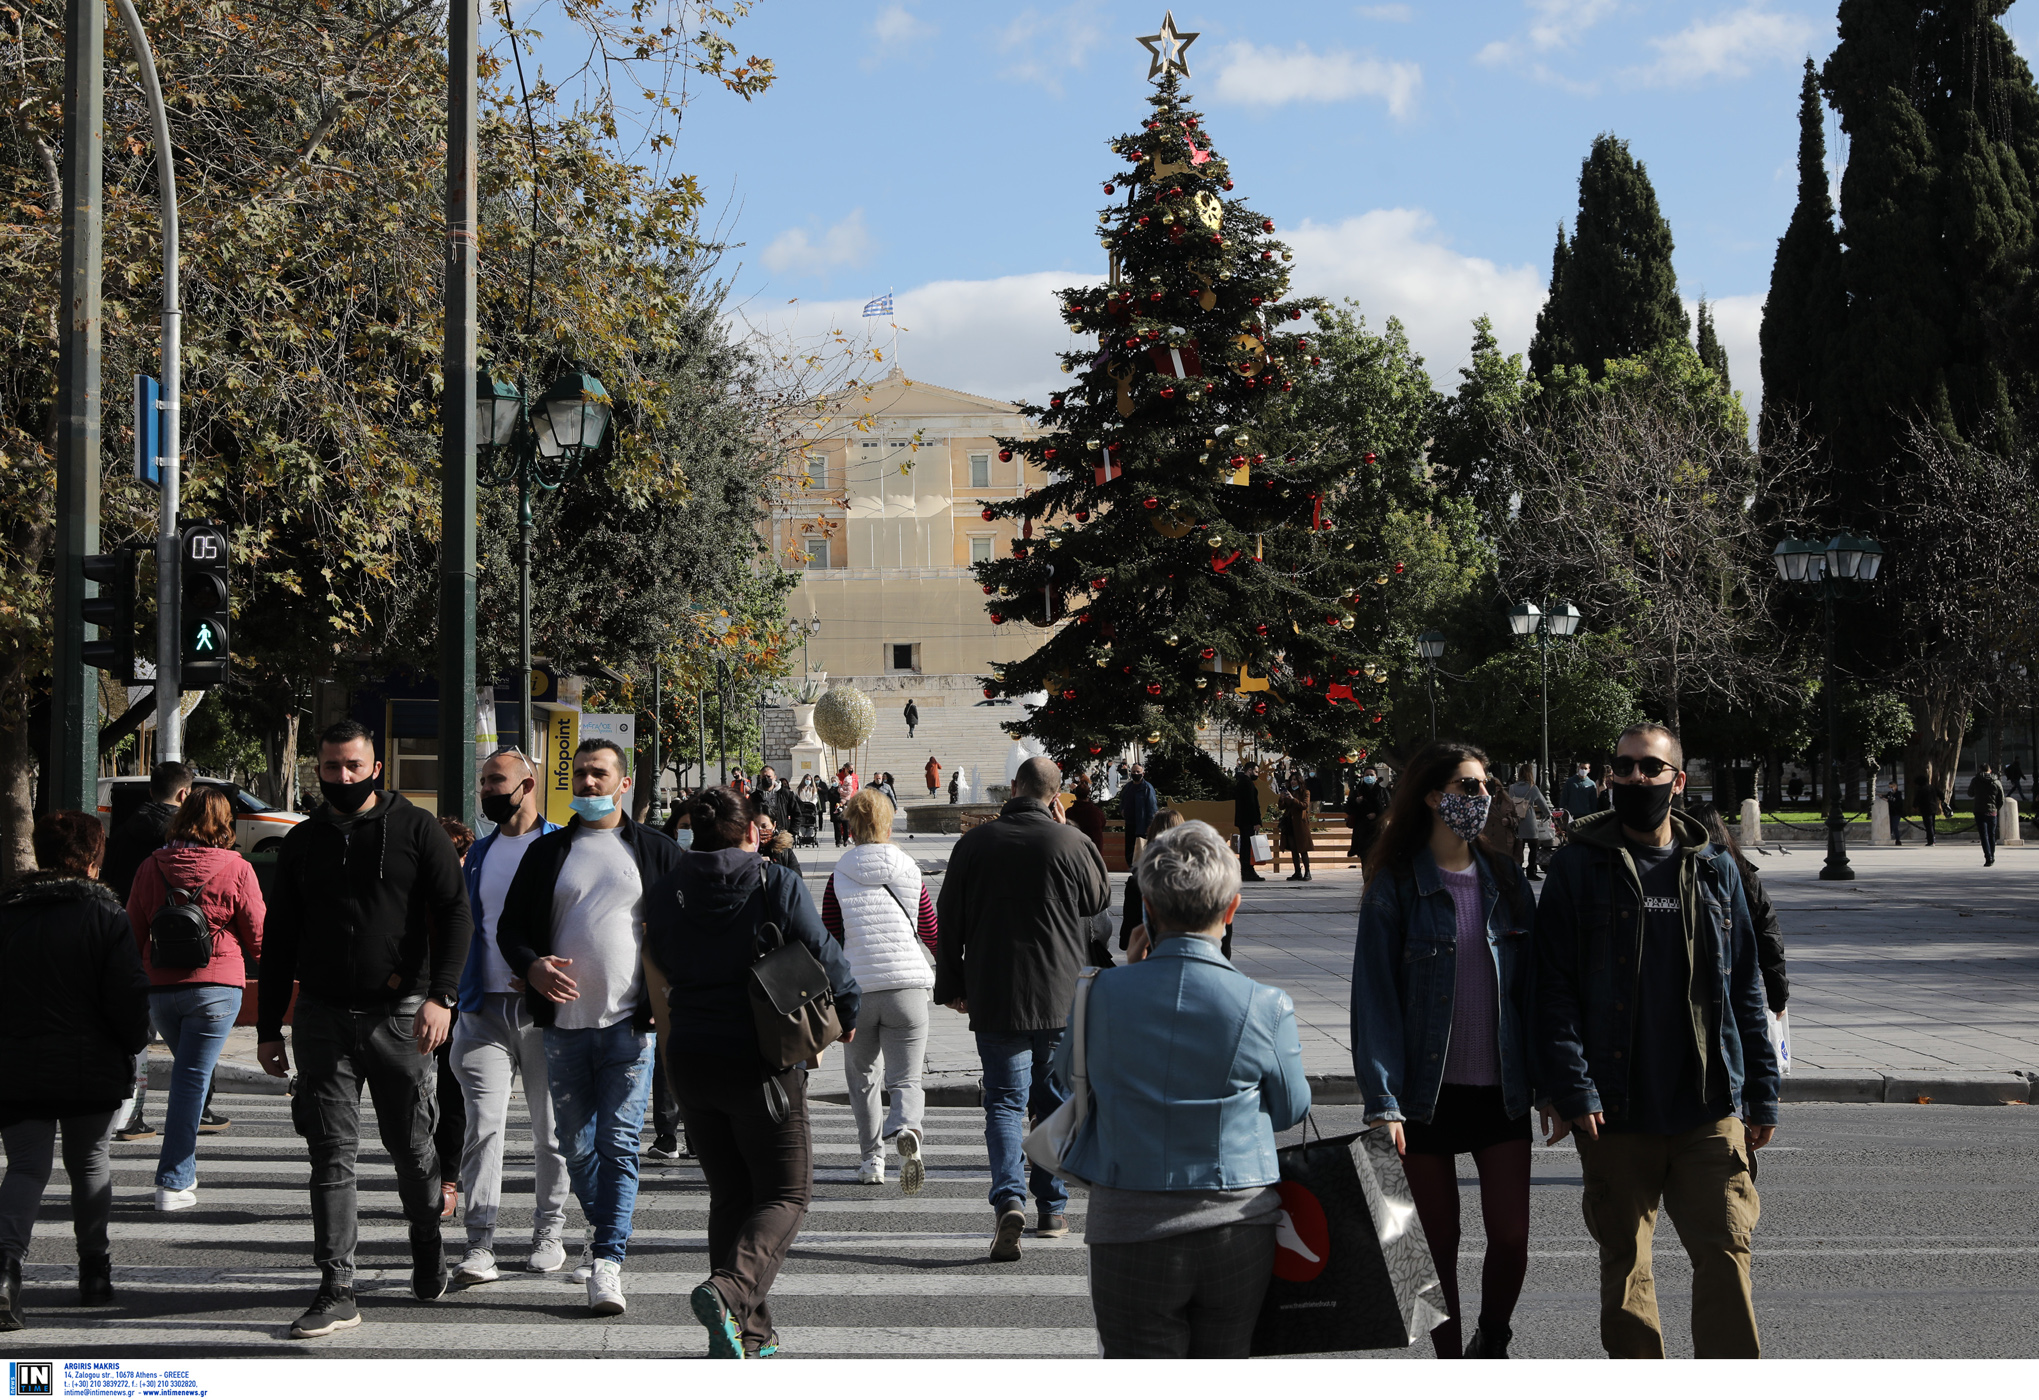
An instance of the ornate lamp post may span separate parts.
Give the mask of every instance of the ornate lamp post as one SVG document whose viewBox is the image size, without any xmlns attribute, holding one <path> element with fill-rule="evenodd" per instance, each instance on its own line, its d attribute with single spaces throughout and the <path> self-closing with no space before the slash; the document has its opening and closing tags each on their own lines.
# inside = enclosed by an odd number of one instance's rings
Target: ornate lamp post
<svg viewBox="0 0 2039 1400">
<path fill-rule="evenodd" d="M 1437 738 L 1437 728 L 1435 682 L 1437 664 L 1446 649 L 1448 639 L 1441 631 L 1429 630 L 1418 635 L 1416 642 L 1418 653 L 1425 665 L 1429 703 L 1429 737 L 1433 743 Z"/>
<path fill-rule="evenodd" d="M 1845 824 L 1838 782 L 1838 705 L 1835 682 L 1834 603 L 1839 587 L 1844 583 L 1873 581 L 1879 572 L 1883 551 L 1875 540 L 1843 533 L 1824 543 L 1788 538 L 1780 542 L 1771 555 L 1783 581 L 1819 588 L 1822 603 L 1824 640 L 1823 688 L 1826 700 L 1828 734 L 1825 759 L 1827 802 L 1828 854 L 1819 879 L 1841 881 L 1855 879 L 1845 848 Z"/>
<path fill-rule="evenodd" d="M 495 379 L 484 369 L 477 376 L 475 437 L 479 447 L 481 484 L 489 486 L 516 485 L 519 499 L 519 559 L 520 583 L 519 665 L 520 747 L 530 747 L 533 735 L 531 613 L 532 499 L 535 490 L 554 491 L 564 486 L 601 444 L 612 418 L 609 395 L 599 380 L 574 370 L 559 377 L 527 414 L 522 388 Z"/>
<path fill-rule="evenodd" d="M 1532 602 L 1524 601 L 1509 610 L 1508 617 L 1513 634 L 1518 638 L 1536 635 L 1539 649 L 1542 747 L 1538 779 L 1547 799 L 1551 797 L 1548 701 L 1548 662 L 1549 640 L 1552 636 L 1569 637 L 1576 633 L 1582 620 L 1581 615 L 1570 603 L 1561 603 L 1553 610 L 1545 611 Z"/>
</svg>

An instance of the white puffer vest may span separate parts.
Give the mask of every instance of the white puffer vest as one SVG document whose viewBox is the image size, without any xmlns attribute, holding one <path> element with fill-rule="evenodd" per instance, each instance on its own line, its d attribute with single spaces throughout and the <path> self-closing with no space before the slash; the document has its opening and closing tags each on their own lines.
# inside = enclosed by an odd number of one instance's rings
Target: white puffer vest
<svg viewBox="0 0 2039 1400">
<path fill-rule="evenodd" d="M 877 843 L 851 846 L 834 865 L 834 892 L 842 915 L 847 959 L 861 991 L 873 992 L 934 985 L 933 972 L 916 932 L 923 881 L 917 865 L 893 844 Z M 904 903 L 904 912 L 887 887 Z"/>
</svg>

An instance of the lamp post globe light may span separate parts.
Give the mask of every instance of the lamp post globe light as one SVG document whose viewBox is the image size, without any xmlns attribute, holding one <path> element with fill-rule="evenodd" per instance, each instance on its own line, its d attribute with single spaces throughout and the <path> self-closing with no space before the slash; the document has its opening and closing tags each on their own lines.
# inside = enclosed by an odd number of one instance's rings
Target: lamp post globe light
<svg viewBox="0 0 2039 1400">
<path fill-rule="evenodd" d="M 1537 780 L 1548 801 L 1554 797 L 1550 775 L 1548 691 L 1548 665 L 1549 641 L 1552 636 L 1570 637 L 1576 634 L 1583 620 L 1579 611 L 1569 602 L 1560 603 L 1553 609 L 1547 610 L 1530 601 L 1525 600 L 1511 608 L 1507 614 L 1512 634 L 1519 639 L 1534 635 L 1537 639 L 1540 669 L 1541 739 L 1541 760 Z"/>
<path fill-rule="evenodd" d="M 1781 540 L 1771 554 L 1782 581 L 1819 588 L 1823 614 L 1824 652 L 1823 678 L 1828 732 L 1825 757 L 1828 845 L 1827 858 L 1818 878 L 1843 882 L 1855 878 L 1845 848 L 1845 822 L 1838 783 L 1838 702 L 1835 683 L 1834 603 L 1839 590 L 1848 584 L 1872 582 L 1879 574 L 1883 551 L 1876 540 L 1842 532 L 1825 543 L 1789 538 Z"/>
<path fill-rule="evenodd" d="M 532 694 L 531 565 L 534 490 L 560 490 L 601 446 L 613 415 L 608 393 L 599 380 L 578 371 L 569 371 L 554 382 L 527 413 L 522 390 L 482 370 L 477 372 L 475 421 L 479 480 L 486 486 L 516 485 L 519 499 L 519 699 L 521 732 L 518 746 L 530 750 L 535 744 Z"/>
<path fill-rule="evenodd" d="M 1434 743 L 1437 738 L 1437 727 L 1435 681 L 1437 665 L 1447 647 L 1448 639 L 1441 631 L 1427 630 L 1416 637 L 1417 651 L 1425 666 L 1429 701 L 1429 738 Z"/>
</svg>

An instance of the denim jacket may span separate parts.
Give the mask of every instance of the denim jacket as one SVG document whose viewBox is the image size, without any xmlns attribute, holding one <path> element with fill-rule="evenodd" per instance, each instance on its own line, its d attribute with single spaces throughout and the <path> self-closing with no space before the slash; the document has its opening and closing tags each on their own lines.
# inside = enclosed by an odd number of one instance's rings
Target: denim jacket
<svg viewBox="0 0 2039 1400">
<path fill-rule="evenodd" d="M 1558 1114 L 1570 1119 L 1602 1111 L 1616 1124 L 1629 1110 L 1628 1056 L 1634 1041 L 1642 913 L 1642 887 L 1616 814 L 1603 811 L 1574 824 L 1571 841 L 1550 863 L 1540 904 L 1534 1040 L 1540 1085 Z M 1704 826 L 1675 810 L 1672 817 L 1680 848 L 1680 903 L 1692 973 L 1686 1010 L 1710 1095 L 1724 1086 L 1734 1114 L 1755 1125 L 1777 1124 L 1781 1069 L 1768 1030 L 1757 941 L 1738 865 L 1728 851 L 1710 844 Z"/>
<path fill-rule="evenodd" d="M 484 941 L 482 931 L 484 927 L 480 882 L 483 862 L 499 831 L 492 831 L 472 845 L 463 861 L 463 872 L 471 908 L 474 930 L 459 986 L 458 1009 L 464 1012 L 479 1012 L 482 1004 Z M 560 829 L 558 825 L 542 818 L 537 829 L 540 835 Z"/>
<path fill-rule="evenodd" d="M 1407 872 L 1386 872 L 1368 881 L 1362 902 L 1354 961 L 1351 1032 L 1355 1071 L 1368 1120 L 1432 1122 L 1445 1067 L 1454 1012 L 1457 969 L 1457 914 L 1432 852 L 1419 848 Z M 1511 1119 L 1527 1113 L 1534 1099 L 1528 1048 L 1533 912 L 1525 889 L 1519 915 L 1497 881 L 1524 879 L 1511 864 L 1501 871 L 1476 847 L 1474 854 L 1486 916 L 1487 942 L 1497 977 L 1502 1098 Z"/>
<path fill-rule="evenodd" d="M 1127 1190 L 1237 1189 L 1274 1184 L 1280 1179 L 1274 1134 L 1299 1122 L 1311 1105 L 1292 1000 L 1281 989 L 1256 983 L 1230 966 L 1212 940 L 1193 934 L 1163 938 L 1147 960 L 1097 973 L 1087 1009 L 1086 1067 L 1094 1102 L 1064 1165 L 1081 1180 Z M 1052 1073 L 1065 1090 L 1069 1086 L 1073 1036 L 1064 1034 L 1054 1056 Z"/>
</svg>

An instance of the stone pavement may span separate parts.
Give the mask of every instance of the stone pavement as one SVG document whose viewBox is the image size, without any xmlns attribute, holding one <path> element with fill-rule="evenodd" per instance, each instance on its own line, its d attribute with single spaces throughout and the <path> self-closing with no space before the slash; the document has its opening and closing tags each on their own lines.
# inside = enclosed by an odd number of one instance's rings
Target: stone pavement
<svg viewBox="0 0 2039 1400">
<path fill-rule="evenodd" d="M 1857 881 L 1820 882 L 1823 851 L 1808 846 L 1754 853 L 1783 924 L 1790 963 L 1794 1097 L 1912 1101 L 1915 1096 L 1989 1102 L 2007 1097 L 2039 1068 L 2039 847 L 2004 849 L 1995 868 L 1984 870 L 1974 844 L 1851 851 Z M 1337 1101 L 1351 1092 L 1348 992 L 1359 889 L 1359 873 L 1340 862 L 1320 862 L 1314 882 L 1251 884 L 1235 932 L 1235 959 L 1243 972 L 1286 989 L 1296 1002 L 1306 1070 L 1318 1081 L 1321 1100 Z M 965 1017 L 936 1007 L 926 1065 L 937 1101 L 974 1101 L 979 1063 Z M 935 890 L 956 838 L 900 835 L 898 845 L 922 863 Z M 817 903 L 836 854 L 824 845 L 799 852 Z M 242 1029 L 228 1052 L 229 1077 L 243 1082 L 254 1065 L 252 1030 Z M 840 1094 L 842 1072 L 832 1061 L 816 1077 L 816 1094 Z M 1126 877 L 1113 876 L 1115 910 Z"/>
</svg>

